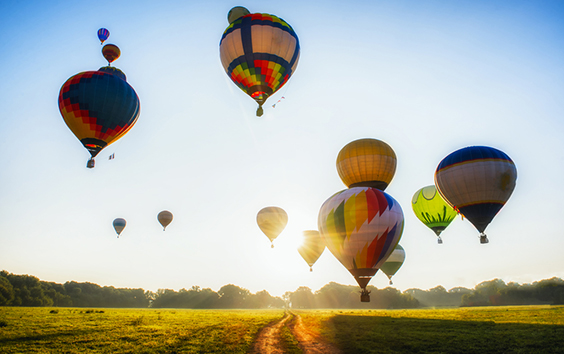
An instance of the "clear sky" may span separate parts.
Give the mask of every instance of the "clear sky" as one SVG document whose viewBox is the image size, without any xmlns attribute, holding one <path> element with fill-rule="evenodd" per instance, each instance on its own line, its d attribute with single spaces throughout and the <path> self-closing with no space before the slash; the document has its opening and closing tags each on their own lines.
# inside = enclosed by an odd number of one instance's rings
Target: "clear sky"
<svg viewBox="0 0 564 354">
<path fill-rule="evenodd" d="M 192 284 L 216 290 L 229 282 L 256 292 L 264 289 L 277 296 L 305 285 L 316 291 L 326 283 L 357 284 L 345 268 L 326 250 L 311 272 L 296 250 L 303 230 L 316 229 L 318 209 L 326 199 L 344 187 L 334 165 L 339 149 L 354 139 L 372 137 L 385 141 L 397 152 L 398 170 L 387 191 L 402 205 L 406 225 L 400 244 L 406 249 L 406 261 L 393 280 L 396 289 L 471 286 L 495 278 L 523 283 L 564 275 L 563 187 L 564 169 L 564 1 L 245 1 L 0 1 L 0 133 L 0 269 L 56 282 L 75 281 L 150 290 L 191 288 Z M 444 244 L 438 246 L 435 236 L 412 214 L 411 199 L 416 190 L 431 183 L 439 161 L 454 150 L 471 145 L 488 145 L 506 152 L 516 163 L 519 178 L 513 195 L 488 228 L 489 244 L 481 245 L 474 226 L 457 218 L 443 234 Z M 126 136 L 100 153 L 94 170 L 85 167 L 89 154 L 65 125 L 57 106 L 59 89 L 71 75 L 105 66 L 96 32 L 101 26 L 111 30 L 108 42 L 119 46 L 123 55 L 113 63 L 124 72 L 141 100 L 140 120 Z M 254 12 L 273 13 L 290 23 L 300 39 L 301 56 L 296 72 L 287 85 L 267 101 L 263 118 L 255 117 L 256 104 L 228 79 L 219 61 L 219 40 L 227 25 L 227 12 L 238 4 Z M 256 212 L 272 204 L 286 209 L 290 221 L 273 248 L 256 224 Z M 163 232 L 155 217 L 164 208 L 175 214 L 173 223 Z M 118 240 L 111 223 L 118 216 L 129 222 Z M 380 288 L 387 286 L 387 278 L 379 272 L 370 284 Z"/>
</svg>

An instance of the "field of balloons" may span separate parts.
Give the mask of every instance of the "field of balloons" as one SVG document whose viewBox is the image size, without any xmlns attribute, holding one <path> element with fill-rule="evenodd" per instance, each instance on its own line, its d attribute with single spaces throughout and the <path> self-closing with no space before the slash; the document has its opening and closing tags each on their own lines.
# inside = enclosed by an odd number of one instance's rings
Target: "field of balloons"
<svg viewBox="0 0 564 354">
<path fill-rule="evenodd" d="M 13 307 L 0 310 L 0 341 L 3 353 L 43 352 L 54 353 L 163 353 L 168 352 L 205 353 L 248 353 L 261 328 L 272 322 L 279 321 L 284 315 L 284 310 L 184 310 L 180 309 L 160 310 L 60 308 L 37 308 Z M 292 316 L 300 316 L 306 328 L 320 340 L 334 345 L 343 353 L 374 353 L 423 352 L 452 353 L 468 352 L 485 353 L 514 352 L 560 353 L 564 335 L 564 307 L 546 306 L 522 307 L 507 307 L 452 309 L 396 310 L 334 310 L 292 311 Z M 291 328 L 283 327 L 279 345 L 287 353 L 302 353 Z"/>
<path fill-rule="evenodd" d="M 332 196 L 320 207 L 317 230 L 304 231 L 304 242 L 298 251 L 311 268 L 326 247 L 351 274 L 361 288 L 361 302 L 370 302 L 370 297 L 366 287 L 379 268 L 390 278 L 399 270 L 405 258 L 405 251 L 399 244 L 404 228 L 404 213 L 399 203 L 385 191 L 396 171 L 396 154 L 391 146 L 379 139 L 367 138 L 353 141 L 342 148 L 337 157 L 337 169 L 339 176 L 348 188 Z M 423 187 L 413 195 L 412 207 L 417 217 L 436 234 L 442 244 L 441 233 L 458 214 L 472 223 L 480 234 L 480 243 L 488 243 L 486 228 L 510 197 L 515 187 L 517 176 L 515 164 L 504 152 L 488 146 L 471 146 L 453 152 L 442 160 L 435 173 L 435 185 Z M 229 25 L 220 40 L 220 58 L 226 73 L 238 87 L 258 103 L 257 116 L 262 116 L 265 101 L 286 83 L 295 71 L 299 60 L 300 48 L 297 35 L 288 23 L 274 15 L 256 13 L 252 14 L 244 7 L 235 7 L 228 14 Z M 100 151 L 124 135 L 133 127 L 139 116 L 139 99 L 133 88 L 127 83 L 125 73 L 111 65 L 120 55 L 120 49 L 112 44 L 105 44 L 101 50 L 109 65 L 98 70 L 80 73 L 68 79 L 60 90 L 59 107 L 65 122 L 91 155 L 86 167 L 94 168 L 94 159 Z M 284 229 L 289 219 L 284 209 L 269 205 L 257 213 L 257 224 L 272 243 Z M 164 211 L 157 216 L 164 229 L 172 220 L 172 213 Z M 116 218 L 113 223 L 118 236 L 126 226 L 126 219 Z M 102 28 L 97 33 L 102 44 L 109 38 L 109 30 Z"/>
</svg>

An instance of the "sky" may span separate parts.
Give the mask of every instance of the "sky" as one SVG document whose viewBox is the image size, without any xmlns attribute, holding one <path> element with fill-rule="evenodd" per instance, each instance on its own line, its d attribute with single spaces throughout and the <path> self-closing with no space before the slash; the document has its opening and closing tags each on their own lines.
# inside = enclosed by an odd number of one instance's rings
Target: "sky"
<svg viewBox="0 0 564 354">
<path fill-rule="evenodd" d="M 564 277 L 563 237 L 564 115 L 564 3 L 560 1 L 294 1 L 118 1 L 7 1 L 0 2 L 0 65 L 3 69 L 0 87 L 0 269 L 59 283 L 73 281 L 149 290 L 190 288 L 195 285 L 216 291 L 228 283 L 256 292 L 264 289 L 276 297 L 305 285 L 315 291 L 330 282 L 357 285 L 350 273 L 326 250 L 311 271 L 297 250 L 303 230 L 317 229 L 317 216 L 323 201 L 344 188 L 335 168 L 337 154 L 346 143 L 361 138 L 377 138 L 391 145 L 397 156 L 397 173 L 386 191 L 400 203 L 406 218 L 401 244 L 407 253 L 405 262 L 394 278 L 395 289 L 473 286 L 496 277 L 508 282 L 528 283 L 553 277 Z M 480 245 L 477 230 L 466 220 L 456 219 L 442 235 L 443 245 L 414 215 L 410 201 L 416 190 L 433 183 L 434 171 L 441 160 L 455 150 L 472 145 L 487 145 L 508 153 L 518 168 L 516 191 L 487 229 L 490 244 Z M 127 135 L 98 154 L 94 170 L 85 168 L 89 154 L 65 125 L 56 102 L 61 85 L 71 76 L 106 65 L 96 33 L 103 26 L 111 31 L 107 42 L 119 45 L 122 55 L 112 64 L 122 70 L 140 98 L 141 116 Z M 256 104 L 230 81 L 219 60 L 219 40 L 227 25 L 227 11 L 240 4 L 253 12 L 272 13 L 286 20 L 300 37 L 301 55 L 296 72 L 282 89 L 268 99 L 262 119 L 255 116 Z M 256 213 L 265 206 L 278 206 L 287 211 L 289 222 L 272 247 L 256 223 Z M 175 219 L 164 233 L 155 218 L 161 210 L 171 210 Z M 128 222 L 119 239 L 113 229 L 112 221 L 120 216 Z M 388 286 L 388 279 L 380 271 L 369 284 L 382 288 Z"/>
</svg>

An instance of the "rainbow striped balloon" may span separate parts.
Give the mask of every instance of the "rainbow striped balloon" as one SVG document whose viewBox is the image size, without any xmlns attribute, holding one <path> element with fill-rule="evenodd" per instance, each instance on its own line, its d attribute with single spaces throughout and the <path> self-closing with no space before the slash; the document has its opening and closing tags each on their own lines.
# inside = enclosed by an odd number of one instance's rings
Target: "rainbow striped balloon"
<svg viewBox="0 0 564 354">
<path fill-rule="evenodd" d="M 369 187 L 354 187 L 337 193 L 328 199 L 321 207 L 318 218 L 318 228 L 325 241 L 327 247 L 336 258 L 345 266 L 358 282 L 361 288 L 365 289 L 368 283 L 391 253 L 400 240 L 404 226 L 404 216 L 401 207 L 397 201 L 386 193 L 378 189 Z"/>
</svg>

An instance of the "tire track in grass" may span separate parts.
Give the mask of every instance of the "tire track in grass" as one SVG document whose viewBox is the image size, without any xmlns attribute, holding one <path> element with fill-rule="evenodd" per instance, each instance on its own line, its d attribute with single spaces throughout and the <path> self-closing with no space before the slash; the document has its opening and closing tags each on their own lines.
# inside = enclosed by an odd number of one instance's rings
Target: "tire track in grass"
<svg viewBox="0 0 564 354">
<path fill-rule="evenodd" d="M 271 323 L 260 330 L 256 339 L 249 353 L 252 354 L 284 354 L 284 347 L 282 341 L 280 332 L 282 327 L 290 318 L 290 314 L 286 311 L 282 319 L 276 322 Z"/>
<path fill-rule="evenodd" d="M 298 342 L 300 348 L 304 354 L 341 354 L 342 352 L 334 346 L 324 341 L 315 333 L 306 328 L 300 315 L 292 313 L 293 318 L 289 326 L 295 338 Z"/>
</svg>

